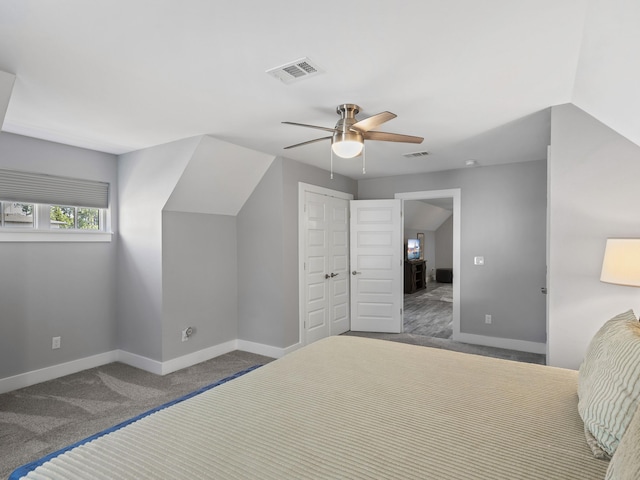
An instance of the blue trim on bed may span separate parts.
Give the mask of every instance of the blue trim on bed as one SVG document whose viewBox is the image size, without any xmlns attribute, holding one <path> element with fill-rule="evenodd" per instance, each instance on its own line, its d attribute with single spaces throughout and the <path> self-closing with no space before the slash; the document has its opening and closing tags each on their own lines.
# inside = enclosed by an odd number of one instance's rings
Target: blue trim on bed
<svg viewBox="0 0 640 480">
<path fill-rule="evenodd" d="M 214 383 L 201 388 L 183 396 L 159 406 L 145 412 L 139 415 L 107 429 L 97 433 L 37 460 L 24 465 L 14 470 L 8 478 L 8 480 L 18 480 L 46 462 L 58 456 L 79 446 L 90 442 L 96 439 L 118 430 L 154 413 L 186 400 L 218 386 L 252 371 L 260 367 L 262 365 L 255 365 L 251 367 L 224 378 Z"/>
</svg>

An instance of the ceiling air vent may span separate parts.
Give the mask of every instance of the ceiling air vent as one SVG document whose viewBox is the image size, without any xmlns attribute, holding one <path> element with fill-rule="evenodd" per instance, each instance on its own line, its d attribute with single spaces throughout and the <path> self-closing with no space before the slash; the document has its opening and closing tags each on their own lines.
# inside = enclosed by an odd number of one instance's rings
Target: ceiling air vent
<svg viewBox="0 0 640 480">
<path fill-rule="evenodd" d="M 429 152 L 425 151 L 418 151 L 420 152 L 416 152 L 403 154 L 404 157 L 409 158 L 421 157 L 429 155 Z"/>
<path fill-rule="evenodd" d="M 286 84 L 316 75 L 324 71 L 316 64 L 306 57 L 305 57 L 281 66 L 267 70 L 266 73 L 281 81 Z"/>
</svg>

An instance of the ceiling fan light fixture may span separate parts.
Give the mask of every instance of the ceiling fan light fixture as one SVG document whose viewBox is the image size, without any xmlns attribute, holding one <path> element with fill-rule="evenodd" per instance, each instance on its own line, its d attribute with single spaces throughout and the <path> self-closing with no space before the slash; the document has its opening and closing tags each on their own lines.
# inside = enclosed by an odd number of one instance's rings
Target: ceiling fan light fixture
<svg viewBox="0 0 640 480">
<path fill-rule="evenodd" d="M 353 158 L 361 154 L 364 146 L 364 141 L 363 137 L 360 133 L 350 132 L 345 132 L 343 133 L 335 133 L 332 139 L 332 150 L 334 154 L 342 158 Z"/>
</svg>

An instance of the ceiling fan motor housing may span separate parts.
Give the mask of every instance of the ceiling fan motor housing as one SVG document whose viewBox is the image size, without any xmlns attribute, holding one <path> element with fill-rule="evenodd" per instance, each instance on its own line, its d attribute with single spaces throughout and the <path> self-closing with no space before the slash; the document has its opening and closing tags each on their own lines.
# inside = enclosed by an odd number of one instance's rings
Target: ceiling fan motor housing
<svg viewBox="0 0 640 480">
<path fill-rule="evenodd" d="M 333 134 L 332 143 L 347 141 L 363 143 L 364 139 L 363 135 L 355 130 L 351 130 L 351 126 L 357 122 L 356 116 L 360 111 L 360 106 L 353 104 L 342 104 L 337 107 L 336 111 L 341 117 L 334 128 L 338 131 Z"/>
</svg>

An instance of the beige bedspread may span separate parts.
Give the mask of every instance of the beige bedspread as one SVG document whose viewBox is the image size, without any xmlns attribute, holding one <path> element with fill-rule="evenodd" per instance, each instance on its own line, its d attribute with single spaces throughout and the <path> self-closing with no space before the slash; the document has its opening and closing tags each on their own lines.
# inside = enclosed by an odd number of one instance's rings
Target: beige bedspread
<svg viewBox="0 0 640 480">
<path fill-rule="evenodd" d="M 78 478 L 193 479 L 197 478 L 326 479 L 506 479 L 583 480 L 604 478 L 607 462 L 595 459 L 586 443 L 577 407 L 576 382 L 578 372 L 357 337 L 331 337 L 309 346 L 225 384 L 148 417 L 65 454 L 31 472 L 27 478 Z"/>
</svg>

